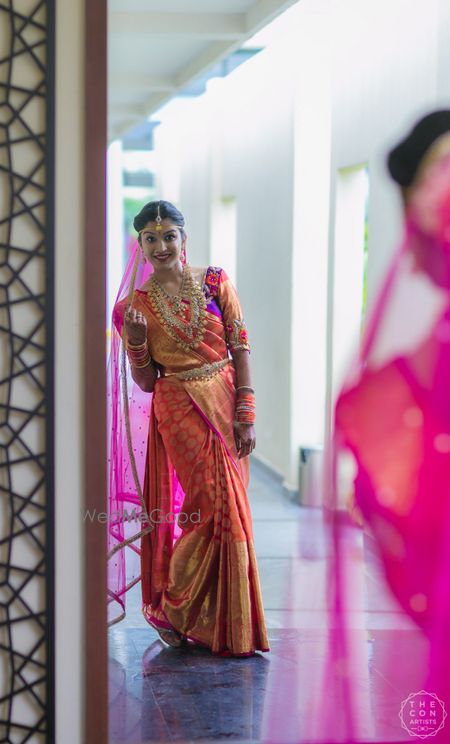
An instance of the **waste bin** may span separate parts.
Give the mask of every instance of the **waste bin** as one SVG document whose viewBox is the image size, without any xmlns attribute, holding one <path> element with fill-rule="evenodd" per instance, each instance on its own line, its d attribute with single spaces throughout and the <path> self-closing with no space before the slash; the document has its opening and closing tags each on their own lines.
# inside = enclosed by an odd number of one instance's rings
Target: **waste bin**
<svg viewBox="0 0 450 744">
<path fill-rule="evenodd" d="M 315 507 L 323 507 L 323 448 L 318 446 L 316 447 L 300 447 L 299 482 L 299 502 L 302 506 Z"/>
</svg>

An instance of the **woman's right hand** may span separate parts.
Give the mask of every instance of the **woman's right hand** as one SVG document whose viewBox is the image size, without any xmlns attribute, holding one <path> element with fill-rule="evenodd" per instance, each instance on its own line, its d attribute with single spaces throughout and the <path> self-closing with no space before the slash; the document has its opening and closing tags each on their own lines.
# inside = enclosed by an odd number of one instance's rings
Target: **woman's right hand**
<svg viewBox="0 0 450 744">
<path fill-rule="evenodd" d="M 147 339 L 147 322 L 145 316 L 139 311 L 132 307 L 128 307 L 125 313 L 124 320 L 128 342 L 133 345 L 138 345 L 144 343 Z"/>
</svg>

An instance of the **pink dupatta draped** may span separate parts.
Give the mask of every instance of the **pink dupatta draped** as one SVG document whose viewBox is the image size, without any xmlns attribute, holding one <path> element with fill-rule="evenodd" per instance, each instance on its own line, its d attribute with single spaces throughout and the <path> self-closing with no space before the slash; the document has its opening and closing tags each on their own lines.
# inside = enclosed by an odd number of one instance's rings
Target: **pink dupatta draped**
<svg viewBox="0 0 450 744">
<path fill-rule="evenodd" d="M 108 607 L 108 626 L 121 621 L 126 616 L 126 592 L 141 580 L 141 536 L 154 528 L 147 518 L 142 492 L 144 480 L 150 412 L 153 394 L 143 392 L 133 380 L 123 341 L 123 315 L 124 305 L 118 305 L 122 300 L 131 299 L 134 288 L 140 288 L 154 270 L 149 262 L 143 260 L 139 244 L 136 240 L 131 246 L 130 253 L 116 299 L 111 320 L 110 350 L 107 370 L 108 418 L 108 494 L 107 507 L 108 541 L 107 581 Z M 175 473 L 170 472 L 174 515 L 179 513 L 184 495 Z M 171 526 L 174 541 L 180 533 L 180 528 L 176 521 Z"/>
<path fill-rule="evenodd" d="M 280 667 L 271 691 L 271 709 L 263 740 L 269 744 L 352 742 L 396 742 L 427 738 L 444 743 L 450 740 L 446 711 L 450 706 L 450 489 L 450 135 L 434 145 L 440 149 L 438 158 L 425 164 L 408 200 L 402 240 L 394 255 L 368 319 L 360 350 L 351 364 L 334 408 L 334 427 L 325 452 L 325 511 L 316 518 L 309 545 L 317 544 L 317 558 L 327 565 L 322 625 L 313 631 L 303 630 L 296 654 L 297 667 Z M 355 503 L 363 516 L 363 527 L 358 527 L 343 508 L 348 496 L 348 463 L 353 462 Z M 380 627 L 373 619 L 373 609 L 381 610 Z M 293 605 L 290 591 L 284 607 Z"/>
<path fill-rule="evenodd" d="M 442 155 L 424 167 L 408 201 L 403 240 L 395 255 L 369 320 L 359 357 L 355 361 L 335 405 L 334 437 L 330 451 L 332 480 L 330 486 L 335 508 L 338 496 L 338 464 L 345 450 L 352 453 L 356 466 L 355 499 L 365 521 L 366 528 L 382 566 L 385 585 L 398 603 L 399 620 L 410 618 L 417 628 L 416 642 L 410 648 L 410 657 L 399 660 L 397 645 L 402 632 L 387 632 L 381 661 L 385 677 L 392 682 L 392 703 L 401 715 L 398 740 L 412 736 L 448 742 L 450 734 L 445 728 L 445 706 L 450 706 L 450 647 L 446 636 L 450 627 L 450 160 L 450 143 Z M 323 731 L 326 741 L 342 740 L 356 741 L 367 728 L 352 676 L 358 663 L 358 654 L 350 628 L 348 608 L 354 597 L 351 561 L 346 545 L 345 529 L 334 517 L 333 526 L 335 568 L 331 577 L 336 631 L 331 639 L 325 690 L 335 690 L 342 705 L 344 739 L 328 738 L 337 725 L 328 720 Z M 418 718 L 418 708 L 402 701 L 420 692 L 428 720 Z"/>
</svg>

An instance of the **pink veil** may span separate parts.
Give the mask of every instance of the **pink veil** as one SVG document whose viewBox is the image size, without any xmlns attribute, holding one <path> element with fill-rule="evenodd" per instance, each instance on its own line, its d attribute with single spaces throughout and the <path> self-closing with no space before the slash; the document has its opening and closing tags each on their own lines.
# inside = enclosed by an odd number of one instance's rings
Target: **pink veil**
<svg viewBox="0 0 450 744">
<path fill-rule="evenodd" d="M 141 580 L 141 538 L 154 529 L 154 523 L 147 513 L 143 490 L 147 453 L 147 444 L 153 394 L 143 392 L 133 380 L 125 348 L 123 320 L 126 307 L 132 300 L 134 288 L 139 289 L 153 272 L 152 265 L 143 259 L 140 246 L 137 240 L 131 244 L 126 266 L 115 301 L 110 324 L 110 346 L 107 369 L 107 393 L 108 477 L 107 522 L 108 526 L 107 583 L 108 626 L 119 622 L 126 617 L 126 593 Z M 175 473 L 169 463 L 174 515 L 179 513 L 184 495 Z M 175 519 L 170 526 L 172 539 L 176 539 L 181 531 Z"/>
<path fill-rule="evenodd" d="M 263 741 L 272 744 L 352 742 L 398 742 L 429 738 L 440 743 L 450 741 L 446 717 L 450 702 L 450 438 L 450 132 L 436 140 L 423 159 L 406 211 L 403 235 L 368 318 L 362 342 L 350 366 L 334 407 L 333 428 L 325 451 L 325 510 L 304 519 L 315 526 L 307 535 L 301 525 L 298 552 L 315 585 L 298 586 L 298 575 L 289 581 L 284 607 L 294 610 L 301 594 L 321 609 L 314 628 L 302 627 L 294 657 L 275 672 Z M 348 486 L 353 487 L 356 505 L 363 517 L 363 525 L 352 520 L 347 507 Z"/>
<path fill-rule="evenodd" d="M 335 405 L 333 438 L 328 450 L 332 540 L 334 559 L 329 582 L 334 621 L 330 636 L 322 690 L 324 695 L 332 695 L 340 708 L 337 716 L 324 715 L 320 728 L 323 741 L 367 741 L 409 740 L 414 737 L 448 741 L 445 706 L 450 706 L 450 648 L 447 637 L 450 626 L 450 137 L 447 133 L 433 143 L 424 157 L 406 208 L 404 234 L 368 321 L 361 348 L 350 369 Z M 354 495 L 364 520 L 363 548 L 377 567 L 376 586 L 362 587 L 356 530 L 346 525 L 339 510 L 342 466 L 350 452 L 354 469 Z M 364 611 L 371 602 L 384 602 L 386 597 L 396 622 L 385 630 L 372 633 L 356 631 L 350 619 L 355 609 Z M 373 679 L 362 680 L 358 674 L 364 665 L 381 676 L 384 687 L 375 700 Z"/>
</svg>

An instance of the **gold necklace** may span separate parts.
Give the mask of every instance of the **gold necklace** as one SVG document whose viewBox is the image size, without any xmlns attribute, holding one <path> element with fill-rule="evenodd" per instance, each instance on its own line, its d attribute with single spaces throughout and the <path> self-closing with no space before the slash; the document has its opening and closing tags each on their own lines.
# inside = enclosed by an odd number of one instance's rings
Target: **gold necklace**
<svg viewBox="0 0 450 744">
<path fill-rule="evenodd" d="M 183 265 L 182 274 L 182 280 L 179 292 L 174 295 L 169 294 L 156 278 L 153 276 L 151 280 L 158 288 L 158 292 L 163 295 L 167 304 L 172 306 L 178 315 L 184 311 L 183 299 L 188 299 L 185 289 L 186 275 L 185 267 Z"/>
<path fill-rule="evenodd" d="M 154 276 L 151 277 L 148 294 L 156 315 L 169 334 L 182 349 L 189 350 L 198 346 L 203 339 L 206 322 L 206 301 L 202 289 L 197 281 L 193 277 L 188 264 L 183 267 L 182 286 L 178 295 L 173 296 L 167 293 Z M 182 319 L 176 314 L 181 311 L 183 297 L 190 302 L 190 316 L 189 320 Z M 181 338 L 179 334 L 180 330 L 188 339 Z M 173 303 L 174 296 L 179 299 L 177 303 Z"/>
</svg>

